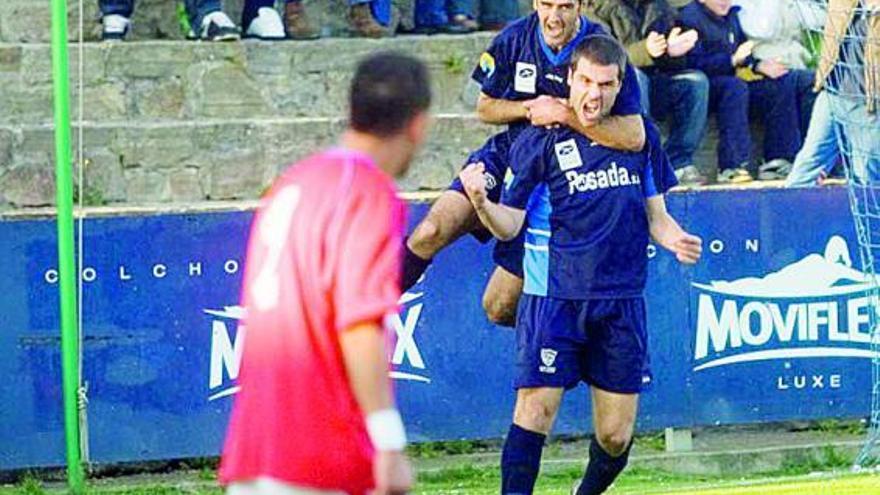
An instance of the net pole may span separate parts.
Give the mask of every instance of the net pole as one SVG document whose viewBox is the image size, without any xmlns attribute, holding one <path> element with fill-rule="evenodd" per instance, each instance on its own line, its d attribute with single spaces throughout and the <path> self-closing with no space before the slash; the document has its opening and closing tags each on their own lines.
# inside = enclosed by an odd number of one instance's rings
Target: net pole
<svg viewBox="0 0 880 495">
<path fill-rule="evenodd" d="M 79 370 L 79 350 L 77 322 L 76 280 L 74 250 L 73 193 L 71 165 L 71 148 L 67 22 L 67 6 L 65 0 L 51 0 L 51 42 L 54 100 L 56 187 L 58 249 L 59 290 L 61 325 L 61 341 L 65 438 L 68 484 L 71 492 L 78 495 L 83 493 L 84 475 L 80 452 L 80 438 L 78 408 Z"/>
</svg>

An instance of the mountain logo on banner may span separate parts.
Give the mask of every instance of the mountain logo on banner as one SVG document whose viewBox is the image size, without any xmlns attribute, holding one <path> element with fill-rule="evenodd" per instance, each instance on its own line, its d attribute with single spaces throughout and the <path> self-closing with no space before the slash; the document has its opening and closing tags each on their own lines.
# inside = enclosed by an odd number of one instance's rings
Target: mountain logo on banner
<svg viewBox="0 0 880 495">
<path fill-rule="evenodd" d="M 747 277 L 736 280 L 691 284 L 699 292 L 694 353 L 694 371 L 747 362 L 809 358 L 872 358 L 871 343 L 871 308 L 877 308 L 876 295 L 871 295 L 872 281 L 870 276 L 854 268 L 846 240 L 838 235 L 829 238 L 823 254 L 814 253 L 762 277 Z"/>
</svg>

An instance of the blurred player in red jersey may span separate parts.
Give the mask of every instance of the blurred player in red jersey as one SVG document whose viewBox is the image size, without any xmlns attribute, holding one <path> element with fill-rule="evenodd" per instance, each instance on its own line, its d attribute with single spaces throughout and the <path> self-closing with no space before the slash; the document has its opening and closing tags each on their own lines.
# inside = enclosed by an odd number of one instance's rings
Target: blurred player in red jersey
<svg viewBox="0 0 880 495">
<path fill-rule="evenodd" d="M 396 409 L 388 373 L 384 317 L 398 310 L 402 241 L 406 208 L 397 197 L 393 178 L 405 173 L 414 154 L 425 140 L 429 123 L 430 87 L 426 68 L 414 58 L 383 52 L 360 62 L 350 89 L 350 122 L 337 147 L 314 154 L 289 168 L 275 183 L 256 214 L 250 237 L 243 290 L 246 332 L 239 384 L 241 388 L 233 408 L 220 469 L 220 481 L 231 495 L 272 494 L 406 494 L 414 478 L 403 451 L 406 441 L 403 424 Z"/>
</svg>

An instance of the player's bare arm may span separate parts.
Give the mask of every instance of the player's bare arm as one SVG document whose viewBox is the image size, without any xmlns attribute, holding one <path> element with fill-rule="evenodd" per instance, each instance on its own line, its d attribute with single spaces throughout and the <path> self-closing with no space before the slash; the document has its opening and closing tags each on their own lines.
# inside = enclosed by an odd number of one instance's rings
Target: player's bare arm
<svg viewBox="0 0 880 495">
<path fill-rule="evenodd" d="M 465 190 L 479 218 L 485 227 L 497 238 L 504 241 L 512 240 L 521 230 L 525 217 L 525 211 L 512 208 L 492 202 L 488 199 L 486 191 L 486 181 L 484 173 L 484 167 L 482 163 L 470 164 L 459 174 Z"/>
<path fill-rule="evenodd" d="M 478 98 L 476 112 L 479 119 L 483 122 L 488 124 L 501 125 L 509 124 L 518 121 L 528 119 L 528 111 L 523 101 L 516 101 L 494 98 L 487 95 L 481 92 Z"/>
<path fill-rule="evenodd" d="M 637 152 L 643 149 L 646 139 L 643 118 L 637 114 L 620 116 L 612 115 L 605 115 L 600 119 L 583 122 L 578 118 L 576 113 L 569 105 L 566 99 L 541 96 L 523 103 L 527 110 L 527 116 L 532 125 L 539 126 L 565 125 L 603 146 L 614 149 Z"/>
<path fill-rule="evenodd" d="M 581 123 L 574 111 L 567 105 L 566 100 L 543 95 L 533 99 L 524 101 L 511 101 L 493 98 L 481 93 L 477 106 L 477 116 L 485 123 L 500 125 L 522 120 L 529 120 L 532 125 L 539 126 L 565 125 L 570 127 L 601 145 L 609 148 L 637 152 L 643 149 L 645 142 L 644 122 L 640 115 L 606 116 L 600 120 L 586 124 Z"/>
<path fill-rule="evenodd" d="M 683 230 L 676 220 L 668 213 L 663 195 L 657 195 L 647 199 L 647 204 L 646 208 L 651 236 L 653 240 L 666 249 L 674 253 L 679 261 L 686 264 L 695 264 L 700 258 L 702 251 L 702 239 Z"/>
<path fill-rule="evenodd" d="M 644 122 L 640 114 L 618 116 L 609 115 L 597 121 L 582 123 L 572 109 L 565 124 L 598 144 L 609 148 L 627 151 L 637 152 L 643 150 L 646 140 Z"/>
<path fill-rule="evenodd" d="M 376 488 L 374 493 L 391 495 L 407 493 L 413 483 L 412 470 L 403 452 L 406 441 L 403 427 L 393 401 L 386 356 L 384 332 L 377 321 L 356 325 L 344 331 L 340 336 L 340 344 L 350 384 L 356 399 L 366 419 L 369 432 L 377 451 L 377 455 L 374 465 Z"/>
</svg>

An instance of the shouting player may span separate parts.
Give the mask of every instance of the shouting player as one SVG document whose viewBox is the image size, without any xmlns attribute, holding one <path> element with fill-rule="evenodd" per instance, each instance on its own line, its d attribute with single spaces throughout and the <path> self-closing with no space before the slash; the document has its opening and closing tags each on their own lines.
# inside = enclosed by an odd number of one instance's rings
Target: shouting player
<svg viewBox="0 0 880 495">
<path fill-rule="evenodd" d="M 603 28 L 578 13 L 584 0 L 534 0 L 535 12 L 511 24 L 495 38 L 471 76 L 482 86 L 476 112 L 483 122 L 500 125 L 509 124 L 508 130 L 494 136 L 468 158 L 467 163 L 481 162 L 485 164 L 490 198 L 497 202 L 508 168 L 508 151 L 518 133 L 532 125 L 541 126 L 563 125 L 573 128 L 593 141 L 614 149 L 640 151 L 646 142 L 637 79 L 631 67 L 613 109 L 603 119 L 583 125 L 566 102 L 568 95 L 567 72 L 572 51 L 585 36 L 604 32 Z M 481 238 L 479 221 L 457 178 L 448 191 L 441 195 L 407 241 L 403 288 L 407 289 L 417 281 L 437 252 L 461 236 L 476 229 Z M 498 243 L 492 257 L 498 266 L 488 284 L 483 302 L 489 320 L 512 326 L 518 299 L 522 289 L 522 238 L 512 242 Z M 481 240 L 492 237 L 487 234 Z"/>
<path fill-rule="evenodd" d="M 504 190 L 501 205 L 488 199 L 483 164 L 471 164 L 461 174 L 462 183 L 481 221 L 498 239 L 509 240 L 525 229 L 524 292 L 517 318 L 517 396 L 513 420 L 502 453 L 502 494 L 531 494 L 538 474 L 544 441 L 552 428 L 564 392 L 584 380 L 591 388 L 595 437 L 591 445 L 587 471 L 573 493 L 583 495 L 603 493 L 627 463 L 640 391 L 651 379 L 648 365 L 645 303 L 643 297 L 647 267 L 648 235 L 686 264 L 696 263 L 701 253 L 701 239 L 685 232 L 667 212 L 663 193 L 675 184 L 674 171 L 663 153 L 652 152 L 660 140 L 650 138 L 644 152 L 620 152 L 595 143 L 572 129 L 533 127 L 522 132 L 512 147 L 510 160 L 515 174 Z M 568 78 L 571 88 L 570 105 L 583 125 L 601 119 L 613 106 L 625 77 L 626 53 L 620 44 L 606 35 L 587 36 L 574 52 Z"/>
</svg>

